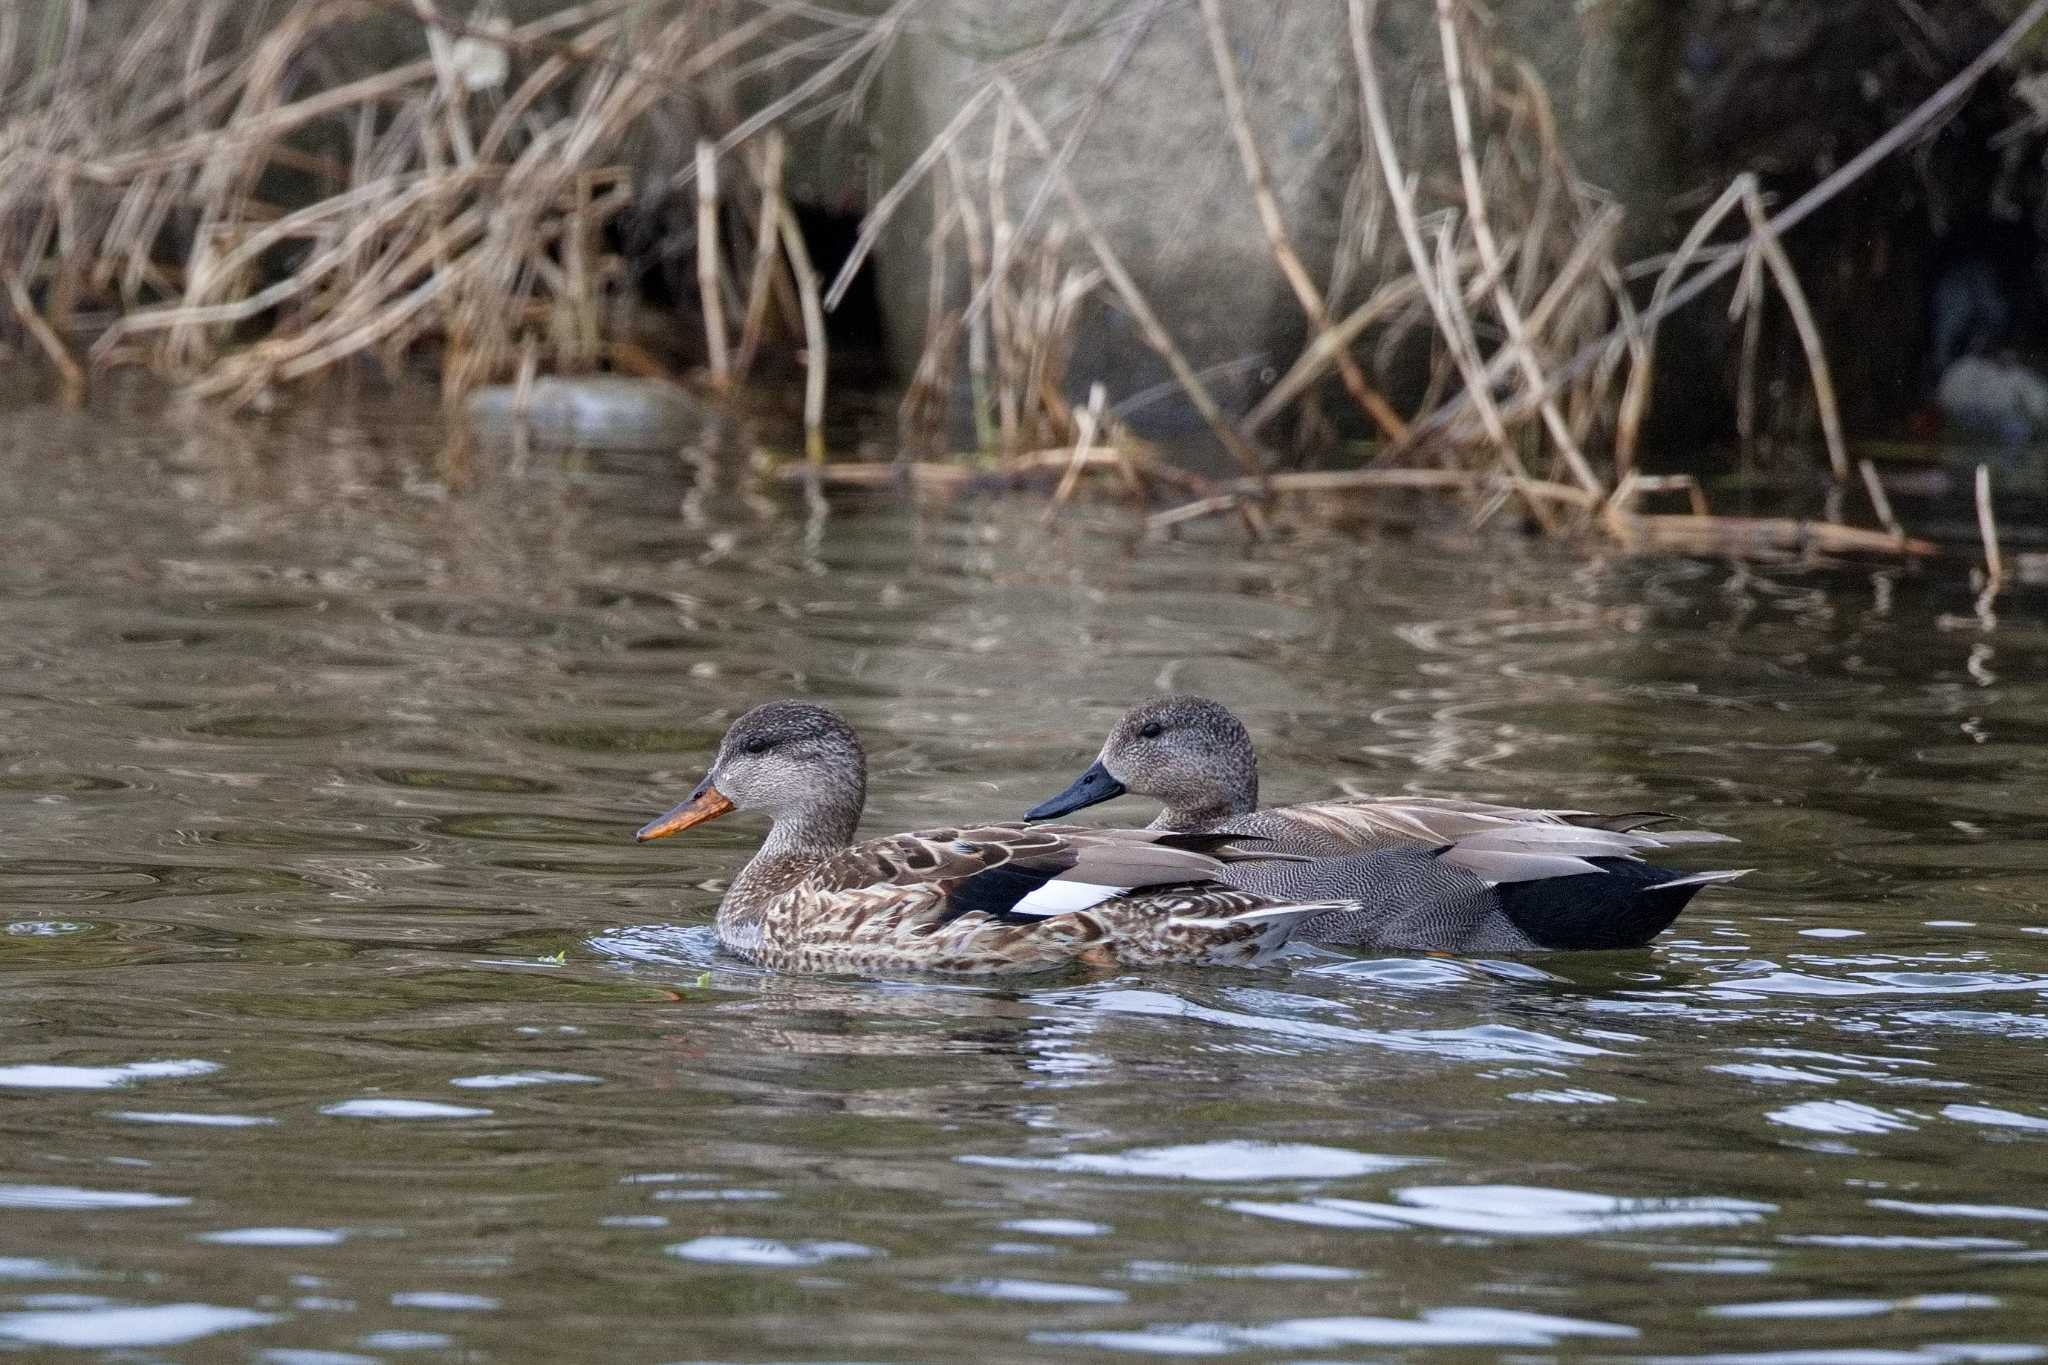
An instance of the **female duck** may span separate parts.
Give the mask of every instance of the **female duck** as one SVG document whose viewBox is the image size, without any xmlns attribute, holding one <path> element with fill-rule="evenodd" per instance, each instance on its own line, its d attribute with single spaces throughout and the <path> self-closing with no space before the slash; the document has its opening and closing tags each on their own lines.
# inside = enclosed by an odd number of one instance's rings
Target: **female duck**
<svg viewBox="0 0 2048 1365">
<path fill-rule="evenodd" d="M 1204 697 L 1178 696 L 1150 700 L 1130 710 L 1112 730 L 1097 759 L 1067 790 L 1028 811 L 1027 821 L 1062 815 L 1131 792 L 1165 802 L 1151 830 L 1256 836 L 1275 852 L 1301 855 L 1307 861 L 1235 862 L 1222 876 L 1229 884 L 1273 896 L 1348 900 L 1347 910 L 1308 921 L 1295 936 L 1310 941 L 1388 948 L 1480 952 L 1638 947 L 1666 928 L 1702 886 L 1742 875 L 1734 870 L 1688 874 L 1644 863 L 1641 851 L 1675 845 L 1730 841 L 1724 836 L 1693 830 L 1651 830 L 1671 818 L 1651 811 L 1609 816 L 1438 798 L 1362 798 L 1259 809 L 1255 754 L 1249 734 L 1230 710 Z"/>
<path fill-rule="evenodd" d="M 981 974 L 1046 970 L 1084 960 L 1094 964 L 1246 963 L 1259 961 L 1283 944 L 1296 922 L 1339 907 L 1330 901 L 1292 905 L 1218 880 L 1230 861 L 1253 856 L 1233 836 L 1000 824 L 938 829 L 853 842 L 865 797 L 865 757 L 854 731 L 836 713 L 817 705 L 784 700 L 755 707 L 730 726 L 709 772 L 688 799 L 637 832 L 641 842 L 667 836 L 735 810 L 762 809 L 773 821 L 766 840 L 727 890 L 716 916 L 722 945 L 762 965 L 796 971 L 922 971 Z"/>
</svg>

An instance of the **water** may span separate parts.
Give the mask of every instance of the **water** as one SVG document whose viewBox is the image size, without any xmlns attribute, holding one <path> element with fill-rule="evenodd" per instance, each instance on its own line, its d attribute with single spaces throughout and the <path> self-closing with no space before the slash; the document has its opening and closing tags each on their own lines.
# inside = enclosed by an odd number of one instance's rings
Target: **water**
<svg viewBox="0 0 2048 1365">
<path fill-rule="evenodd" d="M 2048 838 L 2048 642 L 2037 598 L 2005 598 L 1987 629 L 1955 576 L 1580 561 L 1510 546 L 1481 566 L 1417 542 L 1319 538 L 1246 554 L 1228 533 L 1134 552 L 1119 510 L 1076 507 L 1046 536 L 1033 499 L 912 508 L 887 497 L 837 497 L 824 520 L 715 459 L 533 456 L 451 493 L 429 477 L 429 423 L 411 407 L 304 412 L 245 427 L 132 399 L 78 417 L 37 410 L 0 419 L 0 475 L 11 497 L 0 576 L 0 1347 L 37 1359 L 735 1361 L 1142 1359 L 1719 1361 L 1828 1365 L 2028 1361 L 2048 1354 Z M 1163 687 L 1206 690 L 1236 704 L 1260 741 L 1272 800 L 1353 787 L 1666 810 L 1740 836 L 1753 878 L 1710 893 L 1652 950 L 1502 963 L 1306 954 L 1268 969 L 1046 979 L 1000 986 L 776 977 L 718 956 L 708 916 L 760 829 L 742 816 L 642 849 L 629 833 L 690 786 L 725 720 L 761 698 L 802 693 L 841 705 L 871 744 L 875 831 L 1015 813 L 1066 783 L 1128 700 Z"/>
</svg>

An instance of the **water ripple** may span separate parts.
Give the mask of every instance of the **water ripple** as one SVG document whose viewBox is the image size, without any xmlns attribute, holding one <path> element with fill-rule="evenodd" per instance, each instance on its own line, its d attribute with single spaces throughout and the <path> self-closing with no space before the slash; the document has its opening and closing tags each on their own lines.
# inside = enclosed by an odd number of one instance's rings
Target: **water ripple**
<svg viewBox="0 0 2048 1365">
<path fill-rule="evenodd" d="M 1246 1213 L 1325 1226 L 1371 1228 L 1419 1227 L 1508 1236 L 1567 1236 L 1669 1228 L 1731 1226 L 1756 1222 L 1777 1209 L 1775 1205 L 1749 1200 L 1707 1196 L 1687 1196 L 1664 1199 L 1635 1199 L 1585 1192 L 1531 1187 L 1475 1186 L 1409 1187 L 1393 1191 L 1398 1204 L 1320 1197 L 1291 1204 L 1233 1201 L 1227 1207 Z"/>
<path fill-rule="evenodd" d="M 1300 1144 L 1281 1144 L 1244 1140 L 1232 1140 L 1163 1148 L 1135 1149 L 1114 1153 L 1075 1153 L 1039 1158 L 991 1156 L 967 1154 L 954 1158 L 963 1164 L 999 1168 L 1207 1181 L 1312 1180 L 1342 1178 L 1418 1165 L 1417 1158 L 1388 1156 Z"/>
<path fill-rule="evenodd" d="M 0 1066 L 0 1086 L 57 1089 L 110 1089 L 123 1087 L 140 1080 L 180 1078 L 212 1074 L 220 1070 L 219 1063 L 195 1059 L 149 1061 L 105 1066 L 31 1064 Z"/>
<path fill-rule="evenodd" d="M 180 1303 L 137 1307 L 108 1306 L 59 1311 L 0 1313 L 0 1337 L 30 1344 L 85 1349 L 129 1349 L 177 1345 L 225 1332 L 281 1322 L 281 1315 L 248 1309 L 196 1303 Z"/>
</svg>

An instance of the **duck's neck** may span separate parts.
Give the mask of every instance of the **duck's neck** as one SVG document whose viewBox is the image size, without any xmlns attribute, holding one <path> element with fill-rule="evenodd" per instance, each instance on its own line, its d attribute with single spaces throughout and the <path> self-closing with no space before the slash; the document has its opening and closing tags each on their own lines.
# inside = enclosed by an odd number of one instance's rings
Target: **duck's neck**
<svg viewBox="0 0 2048 1365">
<path fill-rule="evenodd" d="M 717 930 L 722 943 L 745 954 L 759 945 L 765 919 L 775 900 L 803 880 L 821 860 L 850 846 L 860 817 L 859 803 L 847 808 L 808 807 L 777 817 L 760 849 L 735 877 L 721 902 L 717 916 Z"/>
<path fill-rule="evenodd" d="M 1195 833 L 1213 830 L 1235 817 L 1251 814 L 1258 809 L 1257 783 L 1255 775 L 1236 792 L 1210 800 L 1177 804 L 1169 802 L 1149 828 L 1184 833 Z"/>
<path fill-rule="evenodd" d="M 858 798 L 852 801 L 820 802 L 777 814 L 757 857 L 806 857 L 815 859 L 846 848 L 851 844 L 861 815 L 862 803 Z"/>
</svg>

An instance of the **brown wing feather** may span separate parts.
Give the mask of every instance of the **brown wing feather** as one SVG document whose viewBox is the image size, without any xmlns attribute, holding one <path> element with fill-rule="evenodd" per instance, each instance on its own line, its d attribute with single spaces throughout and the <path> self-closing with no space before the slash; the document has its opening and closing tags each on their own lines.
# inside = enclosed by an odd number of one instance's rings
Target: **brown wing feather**
<svg viewBox="0 0 2048 1365">
<path fill-rule="evenodd" d="M 1222 871 L 1223 859 L 1180 845 L 1180 836 L 1145 830 L 1107 830 L 1076 826 L 994 824 L 913 832 L 869 840 L 829 856 L 810 871 L 801 885 L 807 890 L 837 893 L 882 887 L 948 886 L 1007 862 L 1069 880 L 1130 888 L 1212 880 Z M 1231 842 L 1224 847 L 1233 858 L 1258 856 Z"/>
<path fill-rule="evenodd" d="M 1184 845 L 1195 843 L 1242 858 L 1259 842 L 1175 835 L 1166 832 L 1004 824 L 919 831 L 866 841 L 822 860 L 767 912 L 758 956 L 771 965 L 810 971 L 918 970 L 979 974 L 1050 969 L 1097 950 L 1129 963 L 1256 961 L 1284 942 L 1295 922 L 1327 907 L 1303 907 L 1299 913 L 1233 924 L 1232 916 L 1270 906 L 1270 899 L 1220 885 L 1221 859 Z M 961 914 L 949 899 L 950 887 L 1007 862 L 1055 878 L 1130 889 L 1130 893 L 1087 908 L 1016 924 L 975 909 Z"/>
</svg>

